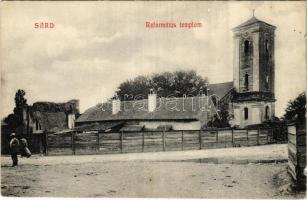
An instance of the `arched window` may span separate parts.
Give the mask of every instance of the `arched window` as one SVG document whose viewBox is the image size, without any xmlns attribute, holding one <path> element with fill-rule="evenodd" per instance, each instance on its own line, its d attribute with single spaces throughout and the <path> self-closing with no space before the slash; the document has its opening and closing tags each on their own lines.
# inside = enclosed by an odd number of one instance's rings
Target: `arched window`
<svg viewBox="0 0 307 200">
<path fill-rule="evenodd" d="M 265 119 L 269 119 L 269 106 L 266 106 L 265 109 Z"/>
<path fill-rule="evenodd" d="M 246 106 L 244 109 L 244 119 L 247 120 L 248 118 L 248 108 Z"/>
<path fill-rule="evenodd" d="M 244 55 L 247 56 L 250 54 L 250 45 L 248 40 L 245 40 L 244 43 Z"/>
<path fill-rule="evenodd" d="M 35 122 L 35 127 L 36 125 L 35 129 L 36 128 L 35 130 L 41 130 L 40 124 L 39 123 L 37 119 Z"/>
<path fill-rule="evenodd" d="M 244 86 L 247 91 L 248 89 L 249 81 L 248 78 L 249 80 L 249 75 L 247 74 L 245 74 L 244 79 Z"/>
<path fill-rule="evenodd" d="M 269 41 L 267 40 L 265 40 L 265 49 L 267 53 L 269 50 Z"/>
<path fill-rule="evenodd" d="M 266 89 L 269 89 L 269 76 L 267 74 L 265 82 Z"/>
</svg>

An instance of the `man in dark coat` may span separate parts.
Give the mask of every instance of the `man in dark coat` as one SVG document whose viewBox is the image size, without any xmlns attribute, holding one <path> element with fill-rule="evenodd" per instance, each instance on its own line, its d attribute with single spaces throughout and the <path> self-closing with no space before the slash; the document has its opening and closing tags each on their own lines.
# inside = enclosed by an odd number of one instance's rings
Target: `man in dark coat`
<svg viewBox="0 0 307 200">
<path fill-rule="evenodd" d="M 8 145 L 10 145 L 10 149 L 11 157 L 13 162 L 12 167 L 14 167 L 18 165 L 18 155 L 17 157 L 19 146 L 19 141 L 16 137 L 16 135 L 17 134 L 13 133 L 9 136 L 11 136 L 10 144 Z"/>
</svg>

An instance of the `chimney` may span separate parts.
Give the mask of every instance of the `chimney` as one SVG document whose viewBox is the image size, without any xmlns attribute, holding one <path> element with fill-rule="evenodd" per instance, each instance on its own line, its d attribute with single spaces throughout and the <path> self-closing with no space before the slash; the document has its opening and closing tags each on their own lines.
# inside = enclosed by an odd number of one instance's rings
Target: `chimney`
<svg viewBox="0 0 307 200">
<path fill-rule="evenodd" d="M 75 114 L 68 114 L 67 118 L 68 116 L 68 128 L 71 129 L 75 128 Z"/>
<path fill-rule="evenodd" d="M 155 111 L 156 109 L 157 99 L 157 95 L 152 88 L 151 90 L 150 88 L 150 91 L 148 95 L 148 111 L 151 112 Z"/>
<path fill-rule="evenodd" d="M 121 102 L 119 98 L 117 96 L 116 98 L 112 100 L 112 113 L 113 115 L 118 113 L 121 109 L 120 110 L 121 106 Z"/>
</svg>

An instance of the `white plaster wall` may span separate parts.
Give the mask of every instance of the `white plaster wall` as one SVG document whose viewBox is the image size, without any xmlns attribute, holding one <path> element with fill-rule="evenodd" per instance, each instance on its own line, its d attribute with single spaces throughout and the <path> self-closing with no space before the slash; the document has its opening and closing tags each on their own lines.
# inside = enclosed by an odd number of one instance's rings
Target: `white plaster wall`
<svg viewBox="0 0 307 200">
<path fill-rule="evenodd" d="M 252 116 L 251 123 L 253 124 L 257 124 L 261 123 L 261 112 L 260 108 L 251 108 L 251 118 Z"/>
<path fill-rule="evenodd" d="M 241 124 L 241 120 L 239 119 L 243 118 L 241 116 L 241 109 L 234 109 L 234 125 L 240 125 Z"/>
<path fill-rule="evenodd" d="M 261 123 L 266 120 L 265 117 L 265 107 L 269 105 L 269 119 L 271 119 L 275 114 L 275 107 L 274 109 L 275 103 L 273 102 L 244 102 L 240 103 L 234 103 L 233 106 L 234 114 L 234 118 L 235 124 L 242 128 L 248 125 Z M 248 118 L 246 121 L 244 118 L 244 108 L 247 107 L 248 109 Z"/>
<path fill-rule="evenodd" d="M 155 129 L 159 126 L 162 125 L 172 125 L 174 131 L 175 130 L 199 130 L 201 127 L 201 122 L 199 121 L 184 122 L 168 121 L 141 121 L 140 120 L 139 125 L 144 125 L 145 127 L 146 128 L 151 129 Z"/>
</svg>

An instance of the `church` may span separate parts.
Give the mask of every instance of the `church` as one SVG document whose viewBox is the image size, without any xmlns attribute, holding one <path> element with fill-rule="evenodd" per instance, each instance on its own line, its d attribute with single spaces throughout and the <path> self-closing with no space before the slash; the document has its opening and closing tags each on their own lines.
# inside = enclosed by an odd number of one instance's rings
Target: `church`
<svg viewBox="0 0 307 200">
<path fill-rule="evenodd" d="M 163 98 L 157 99 L 157 94 L 148 94 L 148 99 L 133 101 L 122 101 L 115 99 L 99 106 L 95 106 L 85 111 L 76 121 L 77 129 L 84 130 L 89 129 L 110 130 L 115 129 L 123 131 L 140 131 L 145 129 L 152 130 L 160 129 L 167 130 L 200 130 L 222 106 L 227 109 L 232 117 L 229 123 L 234 127 L 238 127 L 243 128 L 249 125 L 258 124 L 270 119 L 275 115 L 274 78 L 274 32 L 276 27 L 260 20 L 253 16 L 252 18 L 233 29 L 234 36 L 233 37 L 234 46 L 233 53 L 233 82 L 229 82 L 209 85 L 210 93 L 197 97 L 186 97 L 171 99 L 167 99 Z M 217 108 L 213 110 L 213 103 L 207 100 L 210 94 L 217 96 L 219 102 Z M 169 105 L 169 100 L 176 103 L 176 112 L 166 107 Z M 144 105 L 141 110 L 135 105 Z"/>
</svg>

